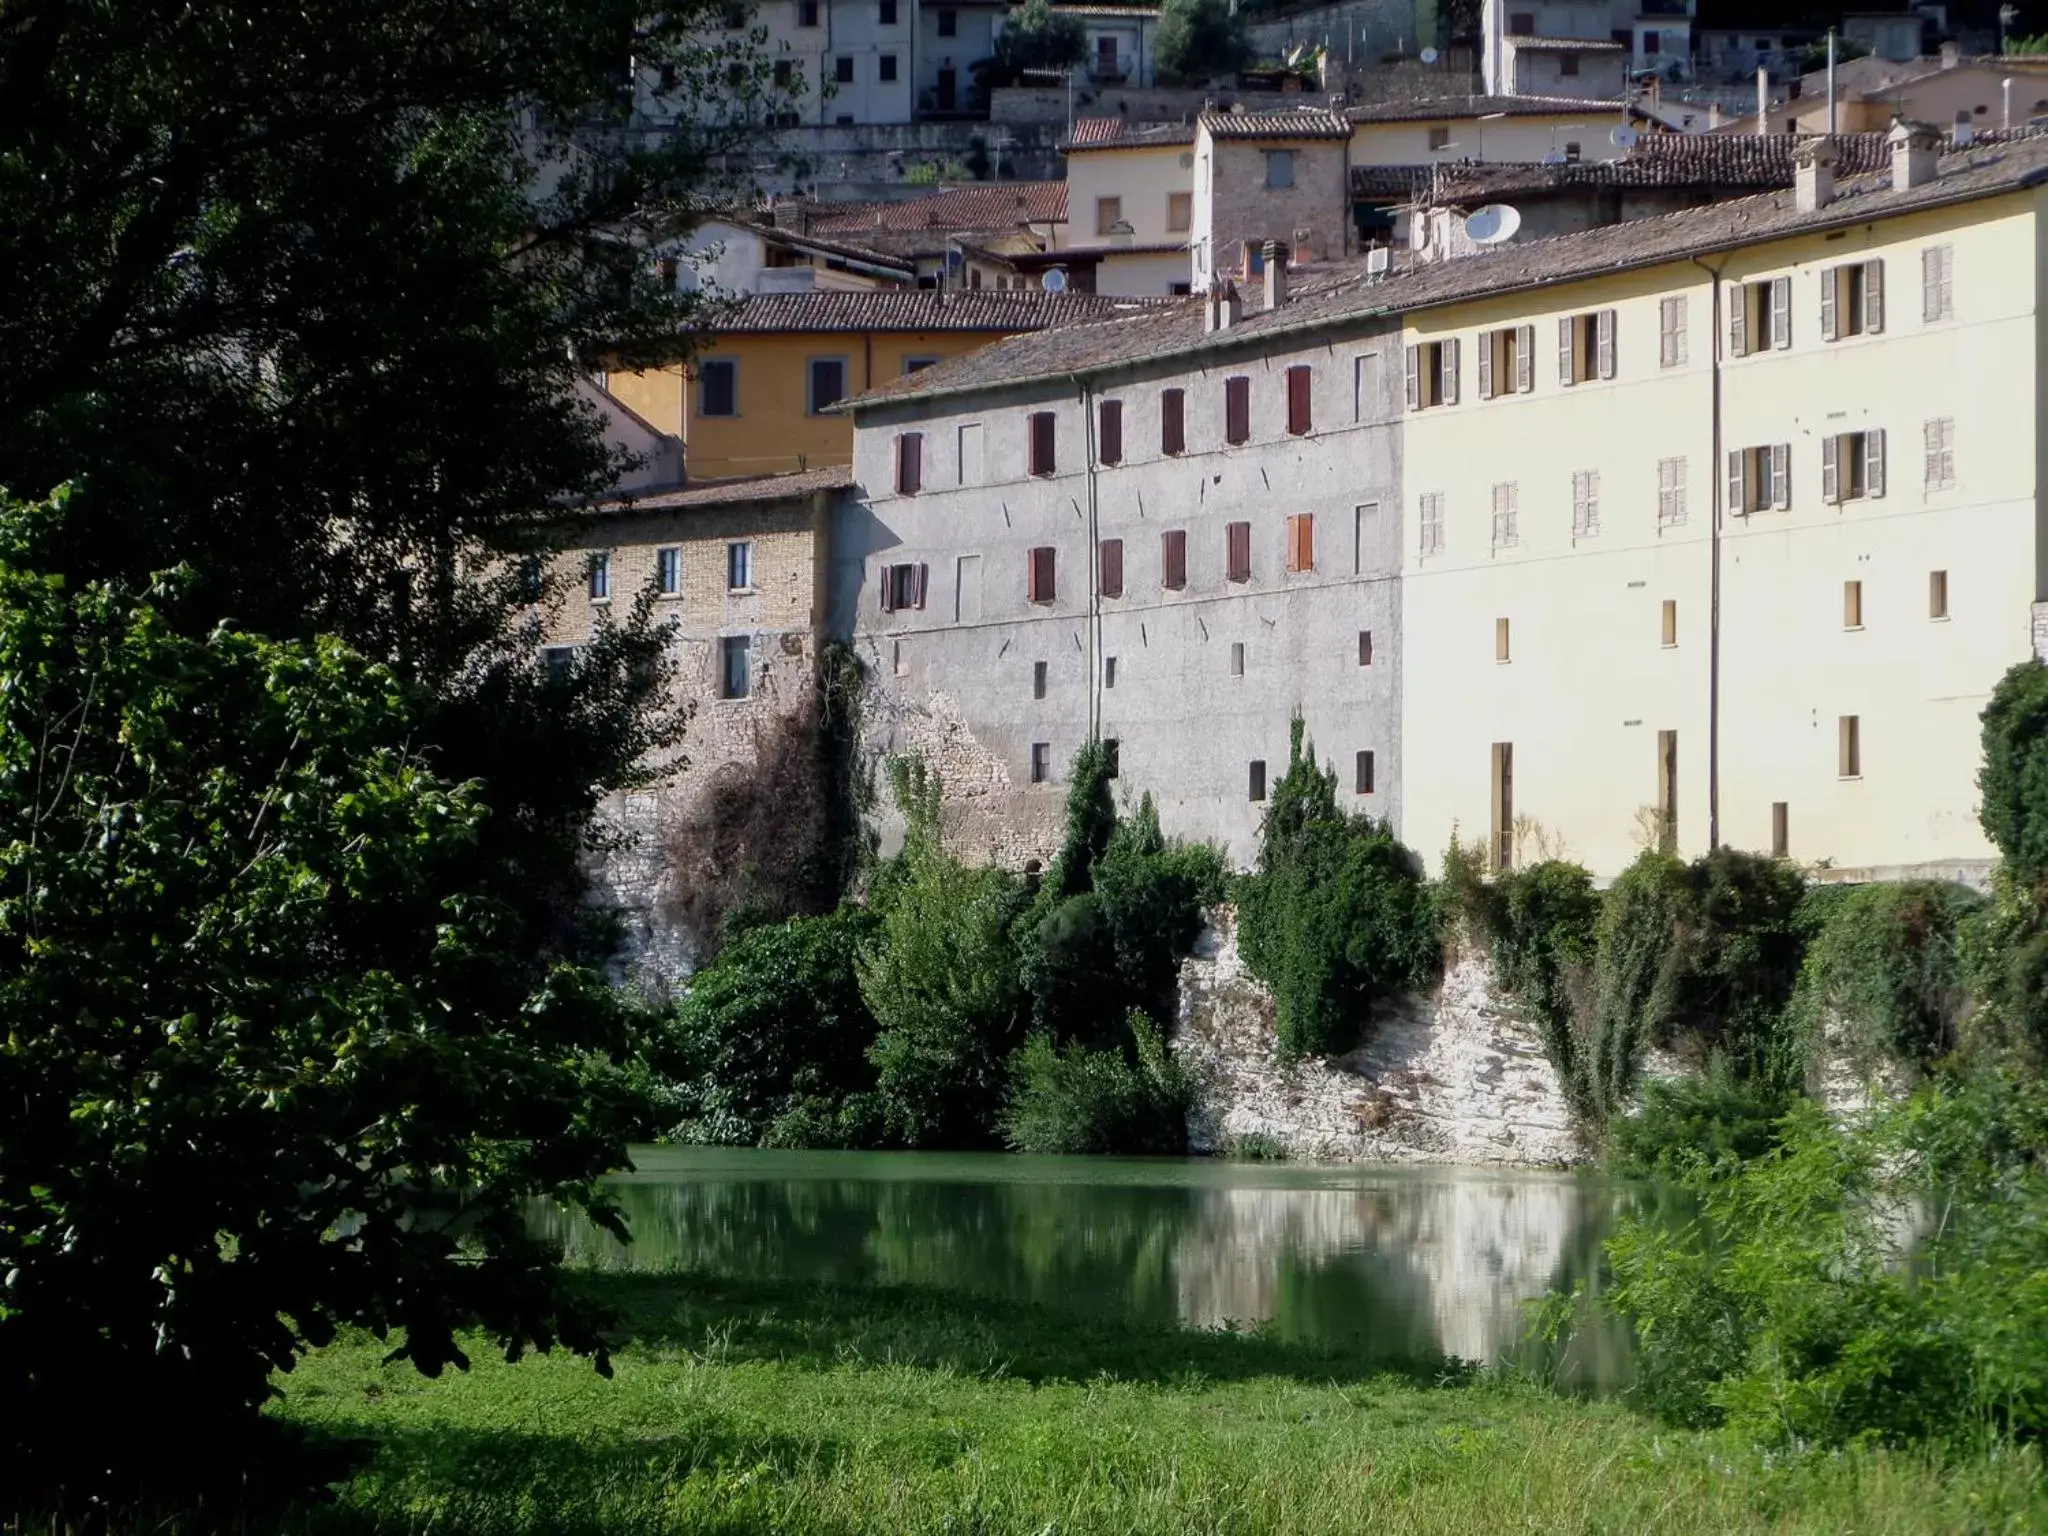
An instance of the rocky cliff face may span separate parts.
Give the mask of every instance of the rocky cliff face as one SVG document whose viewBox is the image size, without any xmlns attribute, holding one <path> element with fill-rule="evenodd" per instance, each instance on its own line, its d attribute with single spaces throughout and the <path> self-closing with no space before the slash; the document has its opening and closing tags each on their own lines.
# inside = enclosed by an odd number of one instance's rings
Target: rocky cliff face
<svg viewBox="0 0 2048 1536">
<path fill-rule="evenodd" d="M 1174 1048 L 1206 1081 L 1206 1104 L 1190 1128 L 1196 1150 L 1218 1151 L 1233 1137 L 1256 1135 L 1276 1141 L 1297 1159 L 1554 1166 L 1583 1160 L 1560 1085 L 1535 1032 L 1494 996 L 1484 958 L 1464 956 L 1448 968 L 1439 990 L 1387 1010 L 1366 1047 L 1333 1061 L 1282 1062 L 1278 1051 L 1272 998 L 1246 968 L 1239 954 L 1234 910 L 1219 908 L 1182 967 Z"/>
</svg>

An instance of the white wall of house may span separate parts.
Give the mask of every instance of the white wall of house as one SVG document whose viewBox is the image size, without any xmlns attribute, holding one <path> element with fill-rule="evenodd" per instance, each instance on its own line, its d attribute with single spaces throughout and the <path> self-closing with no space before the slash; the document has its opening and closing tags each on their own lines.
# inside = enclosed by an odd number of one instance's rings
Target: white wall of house
<svg viewBox="0 0 2048 1536">
<path fill-rule="evenodd" d="M 1145 246 L 1188 240 L 1192 229 L 1193 147 L 1187 143 L 1136 148 L 1078 151 L 1067 155 L 1068 235 L 1070 249 L 1112 244 L 1114 239 L 1101 220 L 1110 212 L 1131 225 L 1130 242 Z M 1173 223 L 1175 193 L 1188 199 L 1187 216 L 1176 229 Z M 1114 200 L 1115 210 L 1103 208 L 1103 200 Z"/>
<path fill-rule="evenodd" d="M 1622 158 L 1627 150 L 1611 141 L 1611 132 L 1624 123 L 1620 110 L 1589 101 L 1587 110 L 1562 112 L 1555 116 L 1449 117 L 1424 122 L 1356 123 L 1349 151 L 1353 165 L 1422 165 L 1470 160 L 1531 163 L 1578 144 L 1580 159 L 1598 161 Z"/>
</svg>

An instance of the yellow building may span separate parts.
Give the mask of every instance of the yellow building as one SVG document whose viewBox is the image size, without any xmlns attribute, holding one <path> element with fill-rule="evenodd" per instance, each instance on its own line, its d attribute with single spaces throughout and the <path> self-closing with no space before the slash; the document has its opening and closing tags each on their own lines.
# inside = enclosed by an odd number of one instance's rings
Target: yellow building
<svg viewBox="0 0 2048 1536">
<path fill-rule="evenodd" d="M 1718 843 L 1831 862 L 1840 872 L 1961 872 L 1993 855 L 1976 821 L 1977 717 L 2001 673 L 2030 654 L 2032 605 L 2048 596 L 2041 523 L 2041 284 L 2048 271 L 2048 142 L 1937 160 L 1933 134 L 1899 130 L 1891 174 L 1834 186 L 1827 146 L 1803 156 L 1795 190 L 1453 261 L 1386 286 L 1405 318 L 1404 557 L 1403 837 L 1434 855 L 1453 835 L 1486 842 L 1497 864 L 1560 853 L 1610 875 L 1659 839 L 1693 855 Z"/>
<path fill-rule="evenodd" d="M 682 440 L 686 472 L 692 482 L 757 476 L 850 464 L 853 450 L 850 419 L 829 409 L 844 398 L 1001 337 L 1108 316 L 1137 302 L 1082 294 L 1035 291 L 911 289 L 761 293 L 743 300 L 693 363 L 638 373 L 613 372 L 606 378 L 610 392 L 647 423 Z"/>
</svg>

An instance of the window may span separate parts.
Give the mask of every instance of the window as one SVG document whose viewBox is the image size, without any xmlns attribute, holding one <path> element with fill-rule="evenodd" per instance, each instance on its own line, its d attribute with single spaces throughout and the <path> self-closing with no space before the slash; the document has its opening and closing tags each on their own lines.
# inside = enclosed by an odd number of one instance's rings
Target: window
<svg viewBox="0 0 2048 1536">
<path fill-rule="evenodd" d="M 1955 428 L 1954 418 L 1936 418 L 1924 422 L 1924 489 L 1929 492 L 1953 489 L 1956 483 L 1954 446 Z"/>
<path fill-rule="evenodd" d="M 1687 461 L 1683 456 L 1658 460 L 1658 473 L 1657 525 L 1660 530 L 1684 526 L 1687 514 Z"/>
<path fill-rule="evenodd" d="M 1660 302 L 1660 326 L 1659 359 L 1661 367 L 1668 368 L 1682 366 L 1687 363 L 1686 299 L 1683 295 L 1663 298 Z"/>
<path fill-rule="evenodd" d="M 898 0 L 878 0 L 878 24 L 882 26 L 892 26 L 898 24 Z"/>
<path fill-rule="evenodd" d="M 1192 222 L 1192 192 L 1173 192 L 1168 194 L 1166 224 L 1169 233 L 1184 233 L 1190 231 Z"/>
<path fill-rule="evenodd" d="M 748 13 L 746 6 L 741 4 L 731 4 L 724 8 L 724 24 L 729 31 L 742 29 L 747 25 Z"/>
<path fill-rule="evenodd" d="M 1500 617 L 1496 619 L 1495 640 L 1496 662 L 1504 664 L 1511 662 L 1511 631 L 1510 618 Z"/>
<path fill-rule="evenodd" d="M 1185 588 L 1187 580 L 1186 563 L 1186 530 L 1174 529 L 1162 532 L 1162 587 L 1169 590 L 1179 590 Z"/>
<path fill-rule="evenodd" d="M 1232 642 L 1230 657 L 1230 672 L 1233 677 L 1243 677 L 1245 669 L 1245 646 L 1243 642 Z"/>
<path fill-rule="evenodd" d="M 1265 186 L 1269 189 L 1285 189 L 1294 187 L 1294 155 L 1292 150 L 1273 150 L 1265 152 Z"/>
<path fill-rule="evenodd" d="M 1117 671 L 1117 658 L 1113 655 L 1104 657 L 1103 672 L 1103 688 L 1108 689 L 1113 689 L 1116 683 Z"/>
<path fill-rule="evenodd" d="M 1098 197 L 1096 201 L 1096 234 L 1101 235 L 1108 235 L 1112 229 L 1122 218 L 1120 197 Z"/>
<path fill-rule="evenodd" d="M 1441 554 L 1444 549 L 1444 498 L 1442 493 L 1423 493 L 1419 499 L 1419 555 L 1426 556 Z"/>
<path fill-rule="evenodd" d="M 773 83 L 778 89 L 785 90 L 792 86 L 794 78 L 793 61 L 786 59 L 777 59 L 773 66 Z"/>
<path fill-rule="evenodd" d="M 698 410 L 701 417 L 733 417 L 738 415 L 737 390 L 737 363 L 733 359 L 700 361 L 696 366 L 698 378 Z"/>
<path fill-rule="evenodd" d="M 1030 782 L 1035 784 L 1049 782 L 1051 777 L 1050 743 L 1032 743 L 1030 750 Z"/>
<path fill-rule="evenodd" d="M 1790 445 L 1782 444 L 1736 450 L 1729 453 L 1727 469 L 1727 506 L 1733 512 L 1742 514 L 1789 508 Z"/>
<path fill-rule="evenodd" d="M 1839 434 L 1822 441 L 1823 500 L 1830 504 L 1883 496 L 1885 492 L 1885 434 L 1882 430 Z"/>
<path fill-rule="evenodd" d="M 1028 422 L 1028 473 L 1034 476 L 1049 476 L 1055 473 L 1056 460 L 1055 449 L 1055 416 L 1052 411 L 1031 412 Z"/>
<path fill-rule="evenodd" d="M 1405 348 L 1407 409 L 1413 410 L 1455 404 L 1458 396 L 1459 342 L 1456 337 L 1442 341 L 1419 344 Z"/>
<path fill-rule="evenodd" d="M 1863 593 L 1861 580 L 1848 580 L 1843 583 L 1843 629 L 1848 630 L 1860 630 L 1864 627 L 1863 618 Z"/>
<path fill-rule="evenodd" d="M 1042 660 L 1033 662 L 1032 681 L 1032 695 L 1035 700 L 1043 700 L 1047 695 L 1049 666 L 1047 662 Z"/>
<path fill-rule="evenodd" d="M 1228 581 L 1242 583 L 1251 578 L 1251 524 L 1246 520 L 1226 524 L 1226 576 Z"/>
<path fill-rule="evenodd" d="M 955 37 L 958 33 L 958 12 L 950 9 L 943 9 L 937 12 L 937 35 L 941 37 Z"/>
<path fill-rule="evenodd" d="M 748 698 L 751 692 L 750 639 L 745 636 L 727 636 L 719 640 L 720 666 L 720 697 L 728 700 Z"/>
<path fill-rule="evenodd" d="M 1490 850 L 1494 871 L 1499 872 L 1511 868 L 1513 861 L 1513 743 L 1497 742 L 1491 746 L 1491 827 Z"/>
<path fill-rule="evenodd" d="M 855 60 L 850 56 L 837 56 L 834 61 L 835 81 L 841 84 L 852 84 L 855 78 Z"/>
<path fill-rule="evenodd" d="M 1953 248 L 1945 245 L 1924 248 L 1922 255 L 1923 297 L 1923 321 L 1933 323 L 1953 318 Z"/>
<path fill-rule="evenodd" d="M 1360 630 L 1358 634 L 1358 665 L 1362 667 L 1372 666 L 1373 661 L 1373 638 L 1371 630 Z"/>
<path fill-rule="evenodd" d="M 1120 538 L 1101 540 L 1098 546 L 1099 595 L 1105 598 L 1120 598 L 1124 595 L 1123 542 Z"/>
<path fill-rule="evenodd" d="M 1286 520 L 1286 569 L 1290 572 L 1312 572 L 1315 568 L 1314 535 L 1314 514 L 1290 514 Z"/>
<path fill-rule="evenodd" d="M 1427 146 L 1430 151 L 1439 151 L 1452 147 L 1450 135 L 1451 131 L 1448 125 L 1433 125 L 1427 129 Z"/>
<path fill-rule="evenodd" d="M 1500 328 L 1481 333 L 1478 339 L 1479 395 L 1482 400 L 1511 393 L 1530 392 L 1533 388 L 1533 325 Z"/>
<path fill-rule="evenodd" d="M 1028 554 L 1027 585 L 1027 601 L 1034 603 L 1050 603 L 1055 600 L 1056 586 L 1055 549 L 1049 545 L 1031 548 Z"/>
<path fill-rule="evenodd" d="M 907 609 L 921 609 L 925 606 L 927 565 L 921 563 L 898 563 L 884 567 L 880 584 L 880 600 L 883 611 L 890 612 Z"/>
<path fill-rule="evenodd" d="M 811 359 L 809 366 L 809 414 L 819 414 L 846 396 L 847 362 L 839 358 Z"/>
<path fill-rule="evenodd" d="M 1677 843 L 1678 821 L 1678 734 L 1675 730 L 1662 730 L 1657 733 L 1657 752 L 1658 770 L 1656 803 L 1658 815 L 1660 848 L 1667 853 L 1675 850 Z"/>
<path fill-rule="evenodd" d="M 1774 858 L 1785 858 L 1789 856 L 1789 807 L 1787 802 L 1773 802 L 1771 810 L 1771 853 Z"/>
<path fill-rule="evenodd" d="M 1105 465 L 1119 464 L 1122 458 L 1121 435 L 1122 418 L 1120 400 L 1108 399 L 1098 403 L 1098 460 Z"/>
<path fill-rule="evenodd" d="M 1355 774 L 1355 794 L 1364 795 L 1373 793 L 1375 788 L 1375 770 L 1374 753 L 1370 750 L 1361 750 L 1356 753 Z"/>
<path fill-rule="evenodd" d="M 658 592 L 663 596 L 678 596 L 682 589 L 682 550 L 676 546 L 658 549 L 656 559 L 656 569 Z"/>
<path fill-rule="evenodd" d="M 917 495 L 922 489 L 922 433 L 912 432 L 899 434 L 896 439 L 896 488 L 899 495 Z"/>
<path fill-rule="evenodd" d="M 1857 778 L 1861 776 L 1860 716 L 1846 715 L 1838 718 L 1838 776 L 1842 778 Z"/>
<path fill-rule="evenodd" d="M 1365 556 L 1370 548 L 1377 555 L 1378 529 L 1378 503 L 1368 503 L 1355 506 L 1353 520 L 1353 575 L 1364 574 Z"/>
<path fill-rule="evenodd" d="M 819 24 L 819 0 L 800 0 L 799 9 L 799 25 L 806 28 L 815 27 Z"/>
<path fill-rule="evenodd" d="M 1492 546 L 1496 550 L 1515 546 L 1518 542 L 1518 488 L 1516 482 L 1498 482 L 1492 486 Z"/>
<path fill-rule="evenodd" d="M 1560 383 L 1568 385 L 1615 377 L 1616 312 L 1613 308 L 1559 318 L 1558 362 Z"/>
<path fill-rule="evenodd" d="M 1114 34 L 1101 34 L 1096 39 L 1096 69 L 1101 75 L 1117 76 L 1118 40 Z"/>
<path fill-rule="evenodd" d="M 1667 599 L 1661 603 L 1661 645 L 1666 648 L 1675 648 L 1678 642 L 1677 635 L 1677 601 Z"/>
<path fill-rule="evenodd" d="M 1567 163 L 1579 163 L 1583 157 L 1582 146 L 1579 141 L 1566 141 L 1564 147 L 1564 153 Z"/>
<path fill-rule="evenodd" d="M 1508 33 L 1512 36 L 1535 36 L 1537 18 L 1534 13 L 1518 12 L 1510 14 L 1508 21 Z"/>
<path fill-rule="evenodd" d="M 957 438 L 958 482 L 962 487 L 980 484 L 984 477 L 984 428 L 980 422 L 961 424 Z"/>
<path fill-rule="evenodd" d="M 1116 738 L 1103 738 L 1101 744 L 1103 748 L 1104 764 L 1104 777 L 1114 780 L 1120 776 L 1120 741 Z"/>
<path fill-rule="evenodd" d="M 1266 797 L 1266 763 L 1262 760 L 1252 760 L 1249 765 L 1249 800 L 1253 802 L 1263 802 Z"/>
<path fill-rule="evenodd" d="M 1573 473 L 1573 534 L 1575 538 L 1595 537 L 1600 530 L 1599 493 L 1599 473 L 1595 470 L 1584 470 Z"/>
<path fill-rule="evenodd" d="M 1169 388 L 1161 392 L 1161 453 L 1170 457 L 1185 452 L 1184 391 L 1179 388 Z"/>
<path fill-rule="evenodd" d="M 1943 569 L 1929 572 L 1929 618 L 1935 620 L 1945 620 L 1949 618 L 1948 573 Z"/>
<path fill-rule="evenodd" d="M 1311 395 L 1311 369 L 1305 365 L 1292 365 L 1286 371 L 1287 411 L 1287 429 L 1290 435 L 1300 436 L 1308 434 L 1312 428 Z"/>
<path fill-rule="evenodd" d="M 1354 422 L 1364 422 L 1374 412 L 1378 401 L 1379 353 L 1365 353 L 1353 358 Z"/>
<path fill-rule="evenodd" d="M 610 553 L 594 553 L 587 558 L 587 590 L 589 599 L 593 602 L 604 602 L 610 599 Z"/>
<path fill-rule="evenodd" d="M 1880 333 L 1883 329 L 1883 262 L 1879 259 L 1837 266 L 1821 273 L 1821 327 L 1824 340 L 1830 342 L 1849 336 Z"/>
<path fill-rule="evenodd" d="M 1225 440 L 1231 444 L 1243 444 L 1250 439 L 1250 379 L 1245 376 L 1233 376 L 1225 380 Z"/>
<path fill-rule="evenodd" d="M 540 654 L 543 677 L 548 683 L 561 683 L 567 681 L 572 674 L 576 657 L 580 648 L 575 646 L 559 645 L 542 647 Z"/>
<path fill-rule="evenodd" d="M 727 545 L 727 585 L 729 591 L 747 591 L 752 589 L 752 546 L 750 541 L 733 541 Z"/>
<path fill-rule="evenodd" d="M 1791 278 L 1786 276 L 1765 280 L 1734 284 L 1729 288 L 1728 329 L 1730 355 L 1738 357 L 1762 351 L 1788 349 L 1791 344 Z"/>
<path fill-rule="evenodd" d="M 899 78 L 898 73 L 899 63 L 897 55 L 884 53 L 879 58 L 878 79 L 883 82 L 894 82 Z"/>
<path fill-rule="evenodd" d="M 1580 72 L 1580 57 L 1576 54 L 1564 54 L 1559 57 L 1559 75 L 1565 77 L 1577 77 Z"/>
</svg>

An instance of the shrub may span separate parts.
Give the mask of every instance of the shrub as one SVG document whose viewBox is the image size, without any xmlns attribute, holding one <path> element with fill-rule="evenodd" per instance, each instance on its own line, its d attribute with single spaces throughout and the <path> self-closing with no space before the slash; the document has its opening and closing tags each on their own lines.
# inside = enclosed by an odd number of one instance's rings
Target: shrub
<svg viewBox="0 0 2048 1536">
<path fill-rule="evenodd" d="M 1045 1033 L 1033 1033 L 1011 1063 L 1011 1087 L 1001 1120 L 1005 1140 L 1013 1151 L 1052 1155 L 1088 1154 L 1179 1155 L 1187 1150 L 1187 1118 L 1195 1097 L 1193 1085 L 1181 1064 L 1166 1048 L 1158 1026 L 1142 1013 L 1133 1010 L 1127 1021 L 1130 1047 L 1092 1049 L 1075 1043 L 1060 1047 Z"/>
<path fill-rule="evenodd" d="M 1588 871 L 1574 863 L 1550 861 L 1500 873 L 1482 905 L 1490 935 L 1493 968 L 1498 983 L 1519 1002 L 1538 1027 L 1548 1056 L 1576 1112 L 1585 1113 L 1590 1104 L 1578 1050 L 1578 1015 L 1589 992 L 1602 902 Z M 1447 872 L 1453 867 L 1453 856 L 1446 855 Z"/>
<path fill-rule="evenodd" d="M 2048 667 L 2035 660 L 2014 665 L 2000 680 L 1981 718 L 1983 759 L 1979 776 L 1981 823 L 1988 837 L 1999 849 L 2008 873 L 2029 886 L 2048 876 Z"/>
<path fill-rule="evenodd" d="M 1233 75 L 1246 64 L 1250 51 L 1242 25 L 1233 7 L 1224 0 L 1163 0 L 1154 47 L 1155 65 L 1160 72 L 1187 83 L 1197 83 L 1221 76 Z"/>
<path fill-rule="evenodd" d="M 1624 1175 L 1679 1175 L 1697 1165 L 1758 1158 L 1780 1145 L 1779 1123 L 1792 1106 L 1793 1094 L 1772 1080 L 1739 1078 L 1722 1058 L 1715 1057 L 1701 1077 L 1654 1080 L 1644 1087 L 1639 1105 L 1629 1114 L 1612 1119 L 1607 1126 L 1607 1152 L 1610 1169 Z"/>
<path fill-rule="evenodd" d="M 1340 1053 L 1358 1043 L 1375 1002 L 1426 984 L 1441 968 L 1441 949 L 1436 908 L 1415 855 L 1395 839 L 1386 824 L 1344 815 L 1335 806 L 1335 773 L 1318 769 L 1299 716 L 1294 722 L 1288 770 L 1278 783 L 1262 826 L 1259 869 L 1237 883 L 1241 944 L 1248 967 L 1275 994 L 1279 1042 L 1284 1052 L 1295 1055 Z"/>
</svg>

